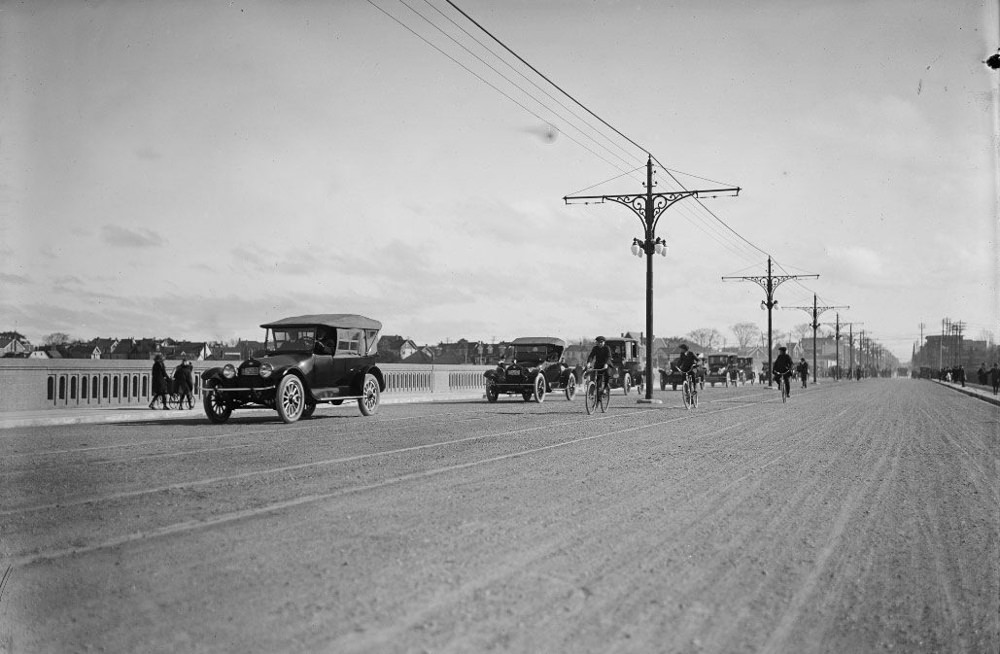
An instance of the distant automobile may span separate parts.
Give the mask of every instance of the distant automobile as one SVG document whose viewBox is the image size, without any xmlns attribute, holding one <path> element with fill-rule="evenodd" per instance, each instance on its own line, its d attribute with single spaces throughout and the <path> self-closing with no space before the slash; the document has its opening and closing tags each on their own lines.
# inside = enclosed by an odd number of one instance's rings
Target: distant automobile
<svg viewBox="0 0 1000 654">
<path fill-rule="evenodd" d="M 487 401 L 496 402 L 501 394 L 519 395 L 526 401 L 543 402 L 547 393 L 551 391 L 562 390 L 567 400 L 572 400 L 575 395 L 577 382 L 573 369 L 567 366 L 562 358 L 567 344 L 563 339 L 552 337 L 519 337 L 510 342 L 497 366 L 484 373 Z"/>
<path fill-rule="evenodd" d="M 375 363 L 378 336 L 382 326 L 379 321 L 355 314 L 317 314 L 292 317 L 261 325 L 265 330 L 265 356 L 203 371 L 203 404 L 207 417 L 214 423 L 225 423 L 235 409 L 258 406 L 274 409 L 286 424 L 310 417 L 320 403 L 339 405 L 345 401 L 356 400 L 362 415 L 374 415 L 386 385 L 384 375 Z"/>
<path fill-rule="evenodd" d="M 638 340 L 630 337 L 622 337 L 620 338 L 607 338 L 606 343 L 612 352 L 611 364 L 616 373 L 609 381 L 610 388 L 622 388 L 627 396 L 634 386 L 640 394 L 644 392 L 644 384 L 645 378 L 643 365 L 640 359 Z"/>
</svg>

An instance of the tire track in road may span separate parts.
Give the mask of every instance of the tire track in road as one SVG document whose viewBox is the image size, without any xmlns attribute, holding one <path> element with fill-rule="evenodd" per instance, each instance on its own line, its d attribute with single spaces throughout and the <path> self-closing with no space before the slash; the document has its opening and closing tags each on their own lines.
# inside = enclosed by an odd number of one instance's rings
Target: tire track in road
<svg viewBox="0 0 1000 654">
<path fill-rule="evenodd" d="M 867 479 L 864 483 L 849 486 L 850 490 L 841 503 L 840 508 L 822 546 L 818 551 L 811 569 L 798 584 L 794 593 L 760 651 L 777 654 L 796 650 L 796 644 L 788 643 L 793 636 L 803 640 L 806 629 L 797 624 L 809 610 L 823 612 L 820 608 L 826 601 L 815 598 L 822 586 L 821 582 L 829 573 L 829 569 L 834 565 L 844 546 L 848 527 L 855 533 L 869 533 L 879 514 L 875 511 L 862 510 L 866 506 L 880 506 L 898 480 L 902 463 L 901 455 L 903 448 L 902 436 L 898 431 L 890 442 L 880 443 L 879 439 L 885 435 L 870 423 L 865 423 L 866 428 L 856 446 L 860 448 L 880 444 L 880 450 L 875 461 L 865 467 Z M 834 579 L 844 575 L 833 575 Z M 827 589 L 827 594 L 833 594 Z"/>
<path fill-rule="evenodd" d="M 179 443 L 202 440 L 215 440 L 225 438 L 265 435 L 287 434 L 307 430 L 314 430 L 323 425 L 318 421 L 311 421 L 297 425 L 275 425 L 271 428 L 245 431 L 228 431 L 223 433 L 205 434 L 175 438 L 160 438 L 151 440 L 105 445 L 11 453 L 4 455 L 7 460 L 32 457 L 45 457 L 59 455 L 76 455 L 88 453 L 114 451 L 159 445 L 168 445 L 173 446 Z M 456 416 L 463 416 L 474 412 L 468 411 L 378 419 L 365 424 L 373 428 L 389 423 L 430 418 L 439 418 L 443 421 L 453 420 Z M 99 463 L 132 462 L 164 456 L 164 454 L 153 454 L 125 459 L 110 459 Z M 343 429 L 326 433 L 328 437 L 357 433 L 356 425 L 343 425 Z M 86 461 L 73 461 L 66 463 L 56 463 L 45 467 L 50 468 L 69 467 L 94 463 Z M 218 448 L 204 448 L 195 452 L 202 453 L 233 448 L 231 445 Z M 0 475 L 19 472 L 18 468 L 0 471 Z M 250 447 L 260 444 L 254 442 L 241 444 L 241 446 Z"/>
<path fill-rule="evenodd" d="M 185 521 L 153 529 L 137 531 L 87 546 L 63 548 L 11 558 L 12 566 L 21 567 L 42 561 L 83 554 L 144 540 L 169 536 L 213 527 L 350 495 L 485 465 L 508 461 L 587 442 L 659 427 L 672 423 L 734 411 L 745 407 L 740 405 L 709 412 L 690 413 L 657 422 L 626 427 L 463 463 L 444 466 L 400 475 L 369 484 L 361 484 L 324 493 L 306 495 L 249 509 L 229 512 L 205 519 Z M 0 511 L 0 515 L 10 515 L 96 502 L 103 502 L 169 490 L 180 489 L 269 474 L 279 474 L 312 467 L 325 466 L 429 449 L 500 436 L 508 436 L 551 428 L 558 425 L 548 424 L 486 436 L 476 436 L 382 452 L 281 467 L 264 471 L 244 473 L 97 497 L 80 498 L 68 503 L 60 503 Z M 598 422 L 592 419 L 562 422 L 561 426 Z M 602 416 L 596 420 L 609 420 L 616 416 Z"/>
</svg>

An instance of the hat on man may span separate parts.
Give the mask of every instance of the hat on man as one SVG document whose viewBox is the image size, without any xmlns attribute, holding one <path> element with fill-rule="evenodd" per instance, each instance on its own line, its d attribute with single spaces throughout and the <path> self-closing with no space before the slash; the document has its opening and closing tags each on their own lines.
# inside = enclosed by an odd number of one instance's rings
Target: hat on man
<svg viewBox="0 0 1000 654">
<path fill-rule="evenodd" d="M 684 350 L 688 350 L 688 346 L 687 345 L 682 343 L 682 344 L 679 345 L 679 349 Z"/>
<path fill-rule="evenodd" d="M 779 351 L 783 351 L 781 352 L 787 351 L 787 347 L 783 346 L 780 346 L 778 347 Z"/>
</svg>

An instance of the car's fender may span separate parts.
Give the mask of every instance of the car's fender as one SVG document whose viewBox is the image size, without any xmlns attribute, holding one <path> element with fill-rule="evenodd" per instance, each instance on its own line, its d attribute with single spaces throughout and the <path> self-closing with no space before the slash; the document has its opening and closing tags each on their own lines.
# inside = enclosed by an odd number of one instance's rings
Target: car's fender
<svg viewBox="0 0 1000 654">
<path fill-rule="evenodd" d="M 204 383 L 205 382 L 212 381 L 223 378 L 222 371 L 222 367 L 215 367 L 209 368 L 201 372 L 200 376 Z"/>
<path fill-rule="evenodd" d="M 359 395 L 361 393 L 365 375 L 372 374 L 376 379 L 379 385 L 380 392 L 386 391 L 386 383 L 384 375 L 380 368 L 375 365 L 367 365 L 360 369 L 352 385 Z"/>
<path fill-rule="evenodd" d="M 484 378 L 490 381 L 496 381 L 500 374 L 498 370 L 494 368 L 495 369 L 490 369 L 484 372 Z"/>
</svg>

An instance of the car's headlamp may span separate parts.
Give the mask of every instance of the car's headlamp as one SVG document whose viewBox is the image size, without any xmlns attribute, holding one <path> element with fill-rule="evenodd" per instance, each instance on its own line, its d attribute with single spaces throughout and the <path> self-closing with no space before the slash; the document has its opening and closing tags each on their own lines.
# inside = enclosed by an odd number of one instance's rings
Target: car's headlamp
<svg viewBox="0 0 1000 654">
<path fill-rule="evenodd" d="M 270 376 L 273 372 L 273 368 L 271 364 L 267 363 L 263 363 L 260 367 L 259 373 L 261 377 L 265 378 Z"/>
<path fill-rule="evenodd" d="M 228 379 L 232 379 L 236 377 L 237 373 L 235 367 L 231 364 L 226 364 L 223 368 L 222 372 L 224 377 Z"/>
</svg>

